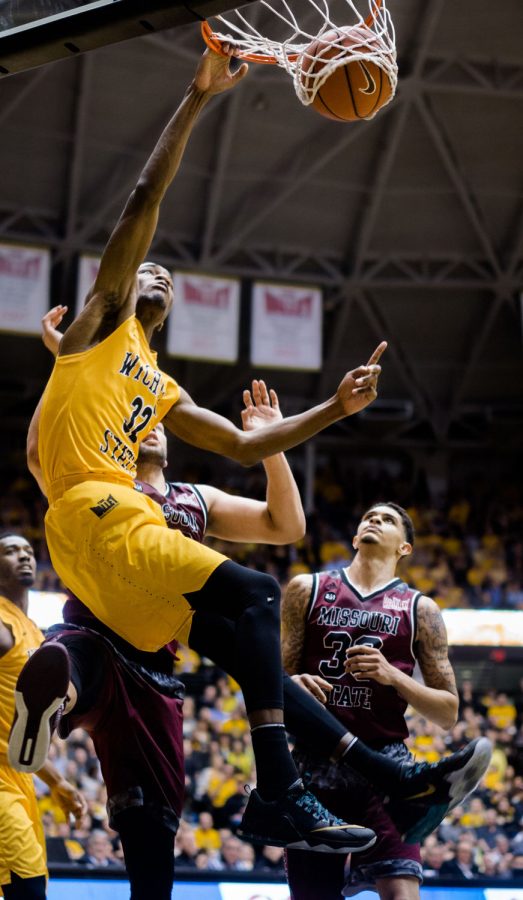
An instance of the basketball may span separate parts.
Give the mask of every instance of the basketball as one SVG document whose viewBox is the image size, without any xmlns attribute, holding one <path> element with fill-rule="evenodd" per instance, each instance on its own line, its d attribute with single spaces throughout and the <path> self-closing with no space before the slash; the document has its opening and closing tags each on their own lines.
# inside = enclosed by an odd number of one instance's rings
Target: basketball
<svg viewBox="0 0 523 900">
<path fill-rule="evenodd" d="M 391 98 L 394 90 L 387 71 L 371 59 L 350 60 L 349 55 L 353 47 L 357 52 L 372 55 L 385 53 L 394 65 L 392 53 L 381 37 L 365 25 L 339 27 L 327 32 L 307 47 L 304 53 L 301 75 L 302 87 L 309 92 L 314 92 L 315 83 L 319 80 L 321 85 L 317 91 L 311 105 L 318 112 L 328 118 L 338 121 L 354 121 L 372 118 Z M 326 64 L 334 59 L 339 59 L 338 65 L 322 84 L 321 77 Z M 345 56 L 346 49 L 348 61 L 344 62 Z"/>
</svg>

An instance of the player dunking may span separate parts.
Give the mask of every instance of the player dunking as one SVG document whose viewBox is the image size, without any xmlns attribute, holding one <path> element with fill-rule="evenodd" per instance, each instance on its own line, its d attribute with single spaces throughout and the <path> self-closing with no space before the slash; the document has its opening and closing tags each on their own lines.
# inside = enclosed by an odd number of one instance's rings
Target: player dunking
<svg viewBox="0 0 523 900">
<path fill-rule="evenodd" d="M 242 568 L 214 551 L 168 528 L 158 505 L 132 488 L 138 445 L 160 419 L 183 440 L 249 464 L 301 442 L 333 422 L 366 406 L 376 395 L 379 359 L 386 345 L 380 345 L 367 364 L 346 375 L 333 398 L 313 409 L 254 432 L 243 432 L 221 417 L 197 406 L 172 378 L 160 371 L 148 342 L 164 321 L 172 304 L 172 282 L 167 270 L 153 264 L 141 264 L 155 232 L 160 203 L 179 166 L 184 149 L 199 112 L 212 96 L 234 86 L 245 75 L 246 65 L 231 75 L 228 59 L 206 51 L 179 108 L 161 136 L 106 246 L 88 304 L 64 334 L 57 361 L 41 402 L 40 425 L 34 416 L 28 439 L 30 468 L 40 468 L 50 505 L 46 518 L 46 535 L 53 566 L 64 582 L 104 624 L 141 650 L 155 651 L 176 638 L 188 640 L 194 611 L 218 610 L 234 624 L 235 639 L 231 662 L 240 679 L 250 722 L 259 789 L 251 794 L 243 824 L 244 836 L 267 843 L 340 849 L 365 847 L 374 839 L 370 830 L 348 826 L 331 816 L 304 790 L 288 750 L 283 720 L 283 696 L 279 636 L 279 588 L 271 577 Z"/>
<path fill-rule="evenodd" d="M 448 658 L 446 630 L 437 603 L 405 584 L 396 574 L 397 563 L 412 552 L 415 532 L 409 515 L 394 503 L 378 503 L 363 515 L 352 544 L 357 552 L 349 568 L 295 577 L 289 584 L 282 603 L 283 653 L 285 667 L 306 688 L 327 705 L 348 730 L 355 732 L 368 744 L 394 760 L 408 760 L 410 755 L 404 742 L 409 733 L 404 716 L 407 704 L 444 729 L 454 726 L 459 704 L 454 674 Z M 359 856 L 343 893 L 348 897 L 374 883 L 382 900 L 418 900 L 422 869 L 418 844 L 402 842 L 400 833 L 411 824 L 406 817 L 402 825 L 401 805 L 384 805 L 383 797 L 346 766 L 327 764 L 301 746 L 295 755 L 314 792 L 337 813 L 350 817 L 355 814 L 378 834 L 376 846 Z M 288 878 L 294 900 L 339 900 L 344 886 L 344 858 L 338 855 L 317 859 L 306 853 L 296 854 L 287 850 Z M 422 685 L 411 676 L 417 659 L 425 680 Z M 488 742 L 479 740 L 476 753 L 489 758 Z M 423 836 L 415 826 L 409 839 Z M 473 789 L 475 779 L 470 780 L 467 793 Z"/>
<path fill-rule="evenodd" d="M 12 770 L 7 759 L 7 741 L 14 710 L 14 691 L 18 676 L 30 654 L 37 650 L 44 638 L 34 622 L 27 617 L 29 591 L 35 580 L 36 564 L 33 549 L 25 537 L 5 530 L 0 535 L 0 892 L 8 900 L 45 900 L 47 874 L 45 840 L 31 775 Z M 48 760 L 43 759 L 37 775 L 51 788 L 54 797 L 66 814 L 73 813 L 79 822 L 87 810 L 86 801 L 76 789 L 66 781 Z"/>
<path fill-rule="evenodd" d="M 110 825 L 120 833 L 133 900 L 170 900 L 174 875 L 174 837 L 182 811 L 184 787 L 181 683 L 173 675 L 173 658 L 177 647 L 171 644 L 154 654 L 136 650 L 99 622 L 77 598 L 70 598 L 64 607 L 64 624 L 51 628 L 44 648 L 33 656 L 21 680 L 32 713 L 37 707 L 39 685 L 55 676 L 67 653 L 70 669 L 67 712 L 58 722 L 59 734 L 65 738 L 72 728 L 83 727 L 92 735 L 107 790 Z M 305 520 L 298 489 L 283 453 L 264 460 L 267 482 L 266 502 L 227 494 L 211 486 L 166 481 L 167 443 L 163 426 L 160 422 L 139 447 L 136 488 L 158 503 L 169 527 L 178 529 L 189 538 L 200 543 L 206 534 L 226 539 L 286 544 L 304 535 Z M 249 391 L 244 392 L 245 407 L 244 428 L 260 427 L 281 418 L 275 393 L 266 391 L 264 383 L 253 383 L 254 403 Z M 55 351 L 61 336 L 51 326 L 59 322 L 64 308 L 58 307 L 48 313 L 43 322 L 46 345 Z M 40 753 L 37 739 L 31 749 Z"/>
<path fill-rule="evenodd" d="M 93 733 L 108 789 L 111 820 L 121 835 L 134 897 L 170 895 L 173 867 L 171 830 L 176 828 L 181 808 L 182 769 L 179 683 L 168 676 L 172 669 L 172 646 L 153 654 L 136 651 L 103 625 L 77 598 L 65 606 L 66 629 L 56 626 L 51 641 L 60 640 L 67 648 L 73 681 L 68 686 L 69 666 L 56 642 L 33 655 L 20 678 L 18 688 L 27 711 L 25 729 L 14 728 L 9 750 L 18 763 L 26 745 L 34 758 L 48 752 L 49 685 L 65 667 L 64 677 L 75 726 L 83 724 Z M 287 542 L 302 534 L 305 515 L 292 474 L 282 454 L 266 459 L 267 504 L 227 495 L 212 487 L 169 484 L 165 483 L 166 445 L 164 427 L 159 424 L 140 445 L 137 486 L 161 506 L 167 523 L 197 541 L 202 539 L 207 524 L 209 532 L 225 538 Z M 426 785 L 439 782 L 437 815 L 441 818 L 447 806 L 442 802 L 442 774 L 434 767 L 407 767 L 358 745 L 343 725 L 285 674 L 284 679 L 285 720 L 303 744 L 321 756 L 338 758 L 343 754 L 352 764 L 402 798 L 402 827 L 415 828 L 421 836 L 435 825 L 435 810 L 429 806 L 409 803 L 408 795 L 431 792 Z M 198 610 L 194 617 L 189 641 L 205 656 L 221 655 L 225 665 L 234 657 L 234 625 L 218 614 Z M 264 427 L 281 417 L 275 393 L 267 391 L 263 382 L 253 382 L 253 395 L 244 391 L 243 425 L 247 430 Z M 56 356 L 63 335 L 56 329 L 68 308 L 59 305 L 48 312 L 42 320 L 44 343 Z M 452 760 L 453 772 L 467 770 L 475 752 L 469 748 Z M 127 739 L 114 743 L 113 732 L 115 717 L 121 720 L 117 733 L 125 735 L 130 710 L 135 727 Z M 141 740 L 137 740 L 138 721 L 143 724 Z M 63 720 L 62 727 L 68 728 L 72 715 Z M 93 642 L 101 645 L 93 653 Z M 45 685 L 43 703 L 40 686 Z"/>
</svg>

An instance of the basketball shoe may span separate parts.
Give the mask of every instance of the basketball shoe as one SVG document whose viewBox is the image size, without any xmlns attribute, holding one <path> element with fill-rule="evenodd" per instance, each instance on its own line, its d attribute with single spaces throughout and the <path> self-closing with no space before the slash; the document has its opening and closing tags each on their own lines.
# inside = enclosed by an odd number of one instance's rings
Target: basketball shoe
<svg viewBox="0 0 523 900">
<path fill-rule="evenodd" d="M 376 842 L 376 835 L 371 829 L 361 826 L 347 824 L 330 813 L 310 792 L 305 790 L 302 780 L 297 780 L 282 797 L 275 801 L 264 801 L 256 790 L 251 791 L 240 827 L 237 832 L 239 837 L 254 844 L 264 844 L 324 852 L 351 853 L 366 850 Z"/>
<path fill-rule="evenodd" d="M 432 764 L 425 763 L 405 764 L 401 766 L 399 781 L 390 791 L 390 796 L 384 801 L 387 811 L 396 825 L 406 843 L 418 843 L 435 830 L 447 813 L 462 802 L 477 786 L 488 769 L 492 754 L 492 745 L 487 738 L 482 737 L 471 742 L 464 748 Z"/>
<path fill-rule="evenodd" d="M 65 707 L 70 678 L 70 666 L 67 650 L 60 643 L 45 643 L 33 653 L 19 675 L 15 691 L 15 716 L 10 732 L 8 744 L 8 761 L 10 766 L 19 772 L 34 773 L 41 769 L 47 758 L 52 733 L 57 726 Z"/>
</svg>

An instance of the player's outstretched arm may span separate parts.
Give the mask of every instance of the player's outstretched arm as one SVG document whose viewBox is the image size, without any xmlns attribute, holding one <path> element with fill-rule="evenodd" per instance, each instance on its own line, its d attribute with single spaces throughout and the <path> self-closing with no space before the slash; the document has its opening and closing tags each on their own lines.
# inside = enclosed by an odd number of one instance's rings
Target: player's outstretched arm
<svg viewBox="0 0 523 900">
<path fill-rule="evenodd" d="M 66 331 L 59 351 L 61 355 L 80 352 L 92 345 L 104 323 L 111 322 L 113 329 L 134 312 L 136 297 L 136 274 L 149 249 L 156 229 L 161 201 L 178 170 L 186 145 L 199 114 L 211 97 L 235 86 L 247 72 L 247 65 L 243 64 L 236 72 L 231 73 L 229 65 L 233 50 L 224 45 L 225 57 L 206 49 L 199 63 L 195 75 L 175 113 L 161 135 L 139 178 L 137 185 L 131 194 L 103 253 L 97 278 L 89 294 L 89 300 L 79 316 Z"/>
<path fill-rule="evenodd" d="M 297 484 L 284 454 L 280 453 L 263 461 L 267 479 L 266 502 L 232 495 L 208 485 L 197 485 L 207 504 L 208 512 L 207 534 L 231 541 L 277 544 L 288 544 L 300 539 L 305 533 L 305 516 Z M 252 384 L 252 391 L 244 390 L 243 397 L 245 406 L 242 412 L 243 430 L 250 431 L 264 428 L 282 418 L 276 392 L 268 389 L 263 381 L 254 380 Z"/>
<path fill-rule="evenodd" d="M 369 405 L 377 397 L 377 383 L 381 368 L 378 362 L 387 345 L 383 341 L 376 349 L 366 365 L 358 367 L 346 374 L 333 397 L 323 403 L 297 415 L 270 424 L 266 428 L 243 432 L 222 416 L 196 405 L 185 391 L 181 391 L 179 401 L 169 410 L 164 420 L 166 426 L 179 438 L 192 445 L 223 455 L 248 466 L 274 454 L 298 445 L 340 419 L 357 412 Z"/>
</svg>

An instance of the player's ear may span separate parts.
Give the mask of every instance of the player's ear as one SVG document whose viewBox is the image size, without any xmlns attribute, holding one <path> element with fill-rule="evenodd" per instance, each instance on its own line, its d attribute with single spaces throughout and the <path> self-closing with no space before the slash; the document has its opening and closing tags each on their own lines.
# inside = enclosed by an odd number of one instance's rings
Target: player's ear
<svg viewBox="0 0 523 900">
<path fill-rule="evenodd" d="M 358 548 L 358 537 L 359 536 L 355 535 L 352 540 L 352 545 L 354 550 L 357 550 Z"/>
<path fill-rule="evenodd" d="M 400 557 L 406 557 L 412 554 L 413 547 L 409 542 L 405 541 L 400 546 L 398 550 Z"/>
</svg>

